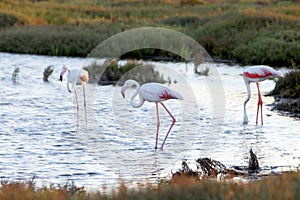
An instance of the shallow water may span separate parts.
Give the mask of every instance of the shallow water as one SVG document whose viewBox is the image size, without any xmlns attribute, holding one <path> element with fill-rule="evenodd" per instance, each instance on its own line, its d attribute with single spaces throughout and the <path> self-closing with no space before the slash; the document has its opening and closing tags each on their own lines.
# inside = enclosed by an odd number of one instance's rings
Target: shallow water
<svg viewBox="0 0 300 200">
<path fill-rule="evenodd" d="M 272 111 L 273 97 L 263 97 L 263 106 L 264 126 L 255 125 L 257 98 L 256 84 L 251 84 L 252 97 L 247 106 L 249 125 L 243 125 L 243 103 L 247 95 L 245 86 L 241 76 L 242 68 L 238 66 L 228 66 L 220 63 L 214 68 L 208 63 L 212 73 L 216 68 L 216 73 L 206 77 L 193 74 L 193 64 L 152 62 L 164 77 L 178 82 L 169 85 L 184 96 L 184 101 L 171 100 L 164 103 L 177 120 L 168 138 L 163 151 L 154 149 L 155 141 L 156 121 L 155 104 L 146 102 L 140 109 L 129 107 L 130 90 L 124 100 L 121 96 L 119 86 L 99 86 L 92 84 L 86 84 L 87 98 L 87 126 L 84 118 L 82 89 L 77 86 L 80 108 L 77 121 L 74 94 L 69 93 L 66 88 L 66 76 L 63 82 L 57 81 L 62 65 L 67 64 L 72 68 L 86 66 L 92 60 L 79 58 L 54 57 L 0 53 L 0 83 L 2 88 L 0 102 L 0 140 L 0 175 L 2 180 L 25 180 L 35 176 L 38 184 L 45 185 L 52 183 L 64 184 L 69 180 L 74 181 L 76 185 L 94 189 L 101 189 L 103 185 L 113 187 L 122 179 L 135 185 L 147 181 L 156 183 L 181 167 L 182 160 L 186 158 L 191 167 L 195 167 L 195 160 L 200 157 L 210 157 L 219 161 L 227 166 L 244 166 L 248 163 L 250 147 L 257 154 L 260 166 L 267 172 L 294 169 L 300 165 L 300 150 L 299 119 L 291 117 Z M 159 147 L 171 123 L 170 118 L 160 106 L 161 127 L 159 135 Z M 50 64 L 54 66 L 54 72 L 47 83 L 42 81 L 43 70 Z M 266 93 L 274 88 L 274 81 L 268 80 L 261 83 L 261 92 Z M 21 68 L 17 83 L 12 83 L 11 74 L 15 67 Z"/>
</svg>

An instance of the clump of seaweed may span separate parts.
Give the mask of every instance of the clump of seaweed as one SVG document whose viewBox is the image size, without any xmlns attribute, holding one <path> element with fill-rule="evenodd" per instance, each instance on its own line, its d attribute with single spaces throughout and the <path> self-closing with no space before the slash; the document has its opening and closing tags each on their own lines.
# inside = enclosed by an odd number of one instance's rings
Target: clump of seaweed
<svg viewBox="0 0 300 200">
<path fill-rule="evenodd" d="M 170 184 L 177 183 L 186 179 L 191 179 L 194 181 L 199 181 L 205 178 L 217 178 L 218 180 L 223 179 L 231 179 L 238 176 L 245 177 L 250 177 L 257 174 L 260 170 L 258 161 L 257 156 L 253 153 L 252 148 L 249 150 L 250 155 L 248 165 L 247 167 L 236 167 L 228 168 L 220 162 L 210 158 L 198 158 L 196 161 L 197 170 L 194 171 L 190 168 L 185 159 L 182 163 L 182 169 L 179 169 L 177 172 L 173 173 L 171 178 L 169 182 Z"/>
<path fill-rule="evenodd" d="M 50 76 L 53 72 L 54 70 L 52 65 L 50 65 L 44 69 L 43 76 L 43 81 L 48 82 L 49 75 Z"/>
<path fill-rule="evenodd" d="M 200 158 L 196 160 L 197 164 L 197 168 L 201 173 L 202 174 L 209 176 L 211 176 L 215 177 L 220 173 L 227 173 L 227 169 L 225 165 L 224 165 L 220 162 L 212 159 L 210 158 Z"/>
</svg>

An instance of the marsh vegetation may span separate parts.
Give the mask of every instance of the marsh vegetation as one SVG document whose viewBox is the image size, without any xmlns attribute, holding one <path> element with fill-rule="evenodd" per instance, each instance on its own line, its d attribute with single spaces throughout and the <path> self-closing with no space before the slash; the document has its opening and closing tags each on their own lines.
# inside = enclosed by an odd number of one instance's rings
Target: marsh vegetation
<svg viewBox="0 0 300 200">
<path fill-rule="evenodd" d="M 149 26 L 169 28 L 186 34 L 194 39 L 202 45 L 214 59 L 227 59 L 243 64 L 265 64 L 279 67 L 291 65 L 291 58 L 298 64 L 300 61 L 300 35 L 299 31 L 300 25 L 300 6 L 296 0 L 286 1 L 269 0 L 223 1 L 198 0 L 186 1 L 156 1 L 152 0 L 146 1 L 125 0 L 103 1 L 33 1 L 25 0 L 16 2 L 12 0 L 8 0 L 0 3 L 0 51 L 7 52 L 67 56 L 85 56 L 102 41 L 117 33 L 134 28 Z M 145 49 L 137 52 L 132 52 L 137 59 L 147 55 L 151 57 L 163 55 L 165 57 L 165 52 L 149 49 Z"/>
<path fill-rule="evenodd" d="M 26 199 L 43 199 L 45 200 L 56 199 L 81 200 L 102 199 L 183 199 L 260 199 L 264 200 L 271 199 L 299 199 L 300 181 L 300 176 L 299 172 L 292 172 L 288 173 L 284 173 L 281 175 L 272 175 L 259 181 L 254 181 L 246 183 L 240 183 L 232 181 L 218 181 L 206 179 L 195 179 L 195 177 L 183 175 L 177 177 L 176 181 L 171 182 L 163 181 L 157 186 L 145 183 L 145 184 L 136 189 L 128 188 L 121 180 L 118 188 L 111 191 L 97 192 L 87 192 L 84 187 L 78 187 L 73 183 L 67 183 L 64 185 L 52 185 L 48 187 L 38 188 L 35 185 L 34 179 L 27 182 L 14 182 L 2 181 L 0 189 L 0 199 L 10 200 L 15 199 L 21 200 Z"/>
<path fill-rule="evenodd" d="M 125 65 L 119 65 L 117 59 L 109 60 L 108 58 L 103 64 L 98 64 L 95 62 L 84 68 L 89 72 L 90 78 L 90 83 L 96 83 L 100 85 L 110 85 L 108 84 L 116 85 L 119 81 L 119 85 L 121 85 L 128 79 L 133 79 L 137 81 L 141 84 L 152 82 L 165 83 L 166 81 L 163 76 L 156 70 L 154 65 L 148 64 L 144 64 L 140 62 L 132 60 L 128 60 Z"/>
</svg>

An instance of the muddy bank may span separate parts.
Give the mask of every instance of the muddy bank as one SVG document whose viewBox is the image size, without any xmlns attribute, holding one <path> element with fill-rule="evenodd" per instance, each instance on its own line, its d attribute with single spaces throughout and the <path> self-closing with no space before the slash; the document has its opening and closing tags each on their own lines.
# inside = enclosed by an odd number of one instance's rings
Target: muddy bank
<svg viewBox="0 0 300 200">
<path fill-rule="evenodd" d="M 278 80 L 275 87 L 273 91 L 271 91 L 268 95 L 274 96 L 275 100 L 274 105 L 274 109 L 277 110 L 287 112 L 292 115 L 296 116 L 300 116 L 300 71 L 296 69 L 295 69 L 286 74 L 283 78 L 278 79 Z"/>
<path fill-rule="evenodd" d="M 297 116 L 295 117 L 300 117 L 300 98 L 295 98 L 297 99 L 291 98 L 284 98 L 276 97 L 275 99 L 274 108 L 272 109 L 285 112 L 290 115 Z"/>
</svg>

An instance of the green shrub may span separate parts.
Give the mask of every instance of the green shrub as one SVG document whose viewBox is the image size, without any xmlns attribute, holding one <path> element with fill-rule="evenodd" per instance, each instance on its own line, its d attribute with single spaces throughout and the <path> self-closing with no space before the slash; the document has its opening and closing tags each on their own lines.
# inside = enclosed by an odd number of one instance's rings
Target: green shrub
<svg viewBox="0 0 300 200">
<path fill-rule="evenodd" d="M 25 23 L 25 22 L 14 15 L 10 14 L 2 13 L 0 13 L 0 29 L 3 28 L 12 26 L 17 25 L 24 25 Z"/>
<path fill-rule="evenodd" d="M 280 78 L 276 83 L 274 90 L 270 92 L 270 95 L 274 95 L 283 98 L 300 98 L 300 71 L 292 71 L 288 73 L 287 73 L 284 78 Z"/>
<path fill-rule="evenodd" d="M 109 32 L 105 32 L 108 27 L 104 27 L 103 32 L 105 33 L 100 32 L 93 27 L 79 26 L 72 26 L 30 26 L 6 29 L 5 31 L 0 31 L 0 51 L 16 53 L 42 54 L 45 55 L 68 56 L 87 56 L 90 52 L 95 47 L 106 38 Z"/>
<path fill-rule="evenodd" d="M 300 59 L 300 44 L 298 40 L 300 41 L 300 33 L 295 30 L 282 30 L 274 32 L 270 30 L 262 29 L 261 31 L 256 33 L 254 37 L 250 37 L 250 41 L 242 43 L 242 42 L 232 51 L 233 55 L 238 62 L 246 64 L 267 64 L 275 66 L 290 66 L 290 59 L 294 60 L 298 62 Z"/>
<path fill-rule="evenodd" d="M 93 83 L 97 83 L 101 85 L 113 84 L 114 85 L 118 83 L 118 81 L 121 86 L 127 79 L 133 79 L 137 81 L 141 84 L 152 82 L 164 83 L 166 82 L 163 77 L 158 71 L 156 71 L 154 65 L 144 64 L 140 64 L 136 62 L 131 63 L 127 63 L 127 64 L 123 66 L 119 66 L 116 60 L 107 60 L 102 64 L 98 64 L 94 62 L 88 66 L 84 67 L 89 73 L 90 78 L 89 82 Z"/>
<path fill-rule="evenodd" d="M 199 42 L 208 52 L 216 57 L 236 60 L 240 63 L 245 64 L 265 64 L 286 66 L 290 64 L 290 58 L 297 62 L 300 61 L 300 33 L 297 28 L 300 28 L 300 22 L 277 20 L 279 19 L 263 16 L 250 16 L 246 15 L 242 12 L 236 12 L 234 13 L 227 13 L 221 16 L 211 18 L 200 27 L 198 28 L 196 36 Z"/>
</svg>

